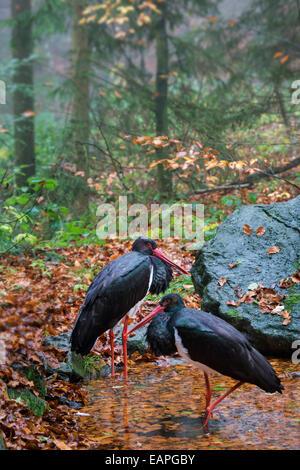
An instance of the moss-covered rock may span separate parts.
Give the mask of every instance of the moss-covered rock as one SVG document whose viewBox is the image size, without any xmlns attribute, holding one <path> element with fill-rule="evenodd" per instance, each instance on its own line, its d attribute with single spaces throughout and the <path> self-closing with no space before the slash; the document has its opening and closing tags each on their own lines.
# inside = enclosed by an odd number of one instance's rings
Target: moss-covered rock
<svg viewBox="0 0 300 470">
<path fill-rule="evenodd" d="M 9 398 L 13 399 L 17 401 L 20 400 L 24 401 L 27 407 L 36 415 L 40 417 L 43 416 L 44 413 L 47 407 L 47 403 L 43 400 L 35 395 L 33 393 L 26 389 L 22 389 L 20 390 L 7 387 L 7 393 L 9 397 Z"/>
<path fill-rule="evenodd" d="M 195 262 L 192 268 L 192 277 L 195 288 L 202 298 L 202 309 L 215 314 L 232 324 L 246 335 L 257 349 L 266 354 L 288 357 L 292 354 L 291 343 L 299 337 L 300 325 L 300 284 L 294 284 L 291 288 L 285 289 L 280 287 L 279 283 L 282 279 L 292 275 L 299 269 L 300 255 L 300 196 L 289 201 L 270 205 L 255 205 L 243 206 L 232 214 L 219 226 L 215 238 L 204 244 L 197 254 Z M 235 288 L 239 287 L 241 292 L 247 292 L 250 284 L 260 284 L 278 292 L 285 297 L 284 301 L 286 309 L 291 312 L 291 322 L 287 325 L 283 325 L 283 316 L 262 313 L 257 303 L 242 303 L 237 307 L 228 306 L 227 301 L 236 301 Z M 280 247 L 280 252 L 268 256 L 267 251 L 274 246 Z M 265 233 L 261 236 L 256 236 L 256 231 L 260 226 L 264 227 Z M 246 223 L 252 230 L 251 234 L 244 233 L 243 227 Z M 222 277 L 226 278 L 225 284 L 221 286 L 217 283 Z M 229 267 L 229 263 L 237 263 L 233 269 Z"/>
<path fill-rule="evenodd" d="M 25 374 L 28 380 L 33 381 L 34 384 L 39 393 L 40 397 L 44 399 L 46 395 L 47 391 L 47 390 L 44 379 L 41 375 L 36 369 L 36 368 L 32 366 L 24 370 L 24 374 Z"/>
</svg>

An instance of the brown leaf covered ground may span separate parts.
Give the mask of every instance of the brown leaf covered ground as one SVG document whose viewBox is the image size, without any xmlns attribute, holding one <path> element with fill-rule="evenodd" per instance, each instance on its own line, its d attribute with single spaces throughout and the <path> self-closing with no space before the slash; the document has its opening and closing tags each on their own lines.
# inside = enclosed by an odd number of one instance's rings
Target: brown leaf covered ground
<svg viewBox="0 0 300 470">
<path fill-rule="evenodd" d="M 42 252 L 34 257 L 8 255 L 0 261 L 0 377 L 0 432 L 8 449 L 80 449 L 93 447 L 94 441 L 85 428 L 81 426 L 77 412 L 62 404 L 58 400 L 62 395 L 71 400 L 86 404 L 88 399 L 86 388 L 82 383 L 72 384 L 55 376 L 45 377 L 44 361 L 54 368 L 58 367 L 59 362 L 65 360 L 67 353 L 43 344 L 45 338 L 50 335 L 56 335 L 68 331 L 72 328 L 85 295 L 82 285 L 88 285 L 103 266 L 130 249 L 131 241 L 122 242 L 109 240 L 104 246 L 71 246 L 65 249 L 55 250 L 61 259 L 48 260 Z M 36 367 L 46 379 L 48 407 L 42 418 L 35 416 L 23 402 L 10 399 L 6 392 L 6 386 L 17 389 L 25 387 L 38 396 L 37 388 L 12 366 L 16 363 L 26 366 L 31 365 Z M 183 245 L 171 240 L 166 240 L 158 244 L 173 260 L 190 270 L 195 255 L 185 250 Z M 261 192 L 257 202 L 268 203 L 283 201 L 295 196 L 288 187 L 282 186 L 271 196 L 267 190 Z M 110 351 L 108 338 L 105 333 L 98 341 L 92 352 L 108 364 Z M 218 206 L 222 194 L 215 194 L 200 198 L 207 207 Z M 187 305 L 199 308 L 200 298 L 192 291 L 185 296 Z M 149 302 L 144 305 L 142 313 L 138 313 L 136 320 L 140 320 L 153 305 Z M 116 363 L 122 363 L 121 346 L 116 346 Z M 155 359 L 146 354 L 142 359 L 147 364 Z M 240 195 L 247 202 L 247 192 L 243 191 Z M 227 213 L 231 212 L 233 208 L 226 208 Z"/>
</svg>

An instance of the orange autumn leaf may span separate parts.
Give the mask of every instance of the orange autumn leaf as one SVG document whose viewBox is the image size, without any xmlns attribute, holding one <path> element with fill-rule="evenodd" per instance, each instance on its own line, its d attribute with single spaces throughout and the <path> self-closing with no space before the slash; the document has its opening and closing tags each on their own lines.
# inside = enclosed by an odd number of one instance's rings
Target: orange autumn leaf
<svg viewBox="0 0 300 470">
<path fill-rule="evenodd" d="M 222 277 L 222 278 L 218 280 L 218 285 L 223 286 L 227 281 L 228 280 L 224 277 Z"/>
<path fill-rule="evenodd" d="M 23 114 L 24 117 L 31 117 L 35 116 L 36 113 L 32 110 L 26 110 L 28 111 L 24 111 Z"/>
<path fill-rule="evenodd" d="M 235 266 L 236 268 L 238 264 L 236 262 L 232 262 L 228 264 L 228 267 L 231 269 L 235 268 Z"/>
<path fill-rule="evenodd" d="M 268 250 L 267 254 L 274 254 L 280 252 L 280 248 L 278 246 L 274 246 L 272 247 Z"/>
<path fill-rule="evenodd" d="M 234 306 L 236 307 L 240 305 L 240 302 L 238 301 L 226 301 L 226 304 L 230 306 Z"/>
<path fill-rule="evenodd" d="M 281 64 L 283 64 L 290 58 L 288 57 L 290 56 L 286 55 L 280 60 Z"/>
<path fill-rule="evenodd" d="M 59 439 L 55 439 L 53 440 L 54 444 L 59 448 L 57 449 L 64 450 L 72 450 L 72 448 L 66 444 L 65 443 L 65 442 Z"/>
<path fill-rule="evenodd" d="M 260 226 L 256 231 L 256 235 L 258 236 L 262 236 L 265 232 L 265 228 L 262 226 Z"/>
<path fill-rule="evenodd" d="M 245 224 L 243 227 L 243 232 L 246 234 L 251 234 L 252 232 L 252 230 L 248 224 Z"/>
</svg>

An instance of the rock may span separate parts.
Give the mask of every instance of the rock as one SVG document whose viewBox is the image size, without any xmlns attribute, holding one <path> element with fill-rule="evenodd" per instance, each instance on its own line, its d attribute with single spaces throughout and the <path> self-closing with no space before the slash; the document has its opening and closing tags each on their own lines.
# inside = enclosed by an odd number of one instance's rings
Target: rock
<svg viewBox="0 0 300 470">
<path fill-rule="evenodd" d="M 292 354 L 292 342 L 299 337 L 300 325 L 300 284 L 295 284 L 289 288 L 280 288 L 278 284 L 282 279 L 292 275 L 299 269 L 300 235 L 300 196 L 286 202 L 269 205 L 252 205 L 244 206 L 234 212 L 219 226 L 215 238 L 205 243 L 197 255 L 191 272 L 195 289 L 202 298 L 202 309 L 217 315 L 229 322 L 245 334 L 255 347 L 265 354 L 288 357 Z M 238 307 L 230 306 L 225 302 L 238 300 L 233 288 L 239 287 L 243 293 L 256 288 L 259 283 L 287 296 L 284 300 L 285 309 L 291 312 L 291 322 L 287 325 L 283 325 L 283 316 L 276 314 L 262 313 L 257 303 L 241 303 Z M 267 255 L 268 250 L 274 246 L 280 247 L 280 252 Z M 260 236 L 256 236 L 256 231 L 260 226 L 264 227 L 265 233 Z M 251 234 L 243 233 L 243 227 L 246 223 L 252 230 Z M 221 286 L 217 284 L 222 277 L 227 281 Z M 236 263 L 236 267 L 230 268 L 229 263 Z"/>
<path fill-rule="evenodd" d="M 84 356 L 70 351 L 70 340 L 71 332 L 66 332 L 59 335 L 46 337 L 43 344 L 48 347 L 51 346 L 64 351 L 69 351 L 67 362 L 59 362 L 59 368 L 53 368 L 44 360 L 44 366 L 48 374 L 52 374 L 56 373 L 58 377 L 64 380 L 68 380 L 75 382 L 81 379 L 86 379 L 90 380 L 94 379 L 98 379 L 106 377 L 110 374 L 110 367 L 99 360 L 99 357 L 91 354 Z"/>
<path fill-rule="evenodd" d="M 70 339 L 71 333 L 69 332 L 65 332 L 55 336 L 47 336 L 44 340 L 44 345 L 48 347 L 52 346 L 57 349 L 60 349 L 64 351 L 68 351 L 70 348 Z"/>
<path fill-rule="evenodd" d="M 32 366 L 28 368 L 23 370 L 28 380 L 33 381 L 34 384 L 39 393 L 40 397 L 44 399 L 47 391 L 44 379 L 39 373 L 36 369 L 36 368 Z"/>
<path fill-rule="evenodd" d="M 38 397 L 33 394 L 33 393 L 26 389 L 19 390 L 8 387 L 7 388 L 7 393 L 9 397 L 10 398 L 16 400 L 20 400 L 24 401 L 27 407 L 36 415 L 40 417 L 43 416 L 44 413 L 47 407 L 47 402 Z"/>
<path fill-rule="evenodd" d="M 84 357 L 79 354 L 74 352 L 70 352 L 68 359 L 68 365 L 72 371 L 71 380 L 75 375 L 78 378 L 82 378 L 91 380 L 103 378 L 108 376 L 110 372 L 110 367 L 103 363 L 99 360 L 98 356 L 84 356 Z"/>
<path fill-rule="evenodd" d="M 141 354 L 145 354 L 147 351 L 148 346 L 149 346 L 146 339 L 146 333 L 148 326 L 149 325 L 146 325 L 137 330 L 133 333 L 133 336 L 128 337 L 127 344 L 127 352 L 128 356 L 131 356 L 136 351 L 140 353 Z M 115 340 L 116 344 L 122 344 L 122 329 L 116 336 Z M 135 325 L 131 324 L 129 329 L 132 329 Z"/>
<path fill-rule="evenodd" d="M 59 403 L 63 404 L 69 407 L 70 408 L 75 409 L 79 409 L 83 407 L 84 405 L 84 403 L 82 402 L 77 402 L 69 400 L 67 397 L 63 396 L 59 397 Z"/>
<path fill-rule="evenodd" d="M 149 345 L 146 339 L 146 333 L 148 326 L 149 325 L 146 325 L 137 330 L 133 333 L 134 336 L 128 338 L 127 343 L 127 351 L 129 356 L 133 354 L 133 353 L 137 351 L 141 354 L 145 354 L 146 353 L 149 346 Z"/>
</svg>

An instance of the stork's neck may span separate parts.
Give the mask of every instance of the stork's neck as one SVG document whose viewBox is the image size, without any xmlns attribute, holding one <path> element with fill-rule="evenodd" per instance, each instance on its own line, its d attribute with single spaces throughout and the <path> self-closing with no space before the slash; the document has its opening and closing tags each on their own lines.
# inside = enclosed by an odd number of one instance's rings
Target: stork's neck
<svg viewBox="0 0 300 470">
<path fill-rule="evenodd" d="M 165 314 L 166 313 L 170 315 L 172 315 L 179 311 L 183 308 L 183 306 L 179 304 L 179 305 L 176 306 L 169 310 L 165 310 Z"/>
</svg>

